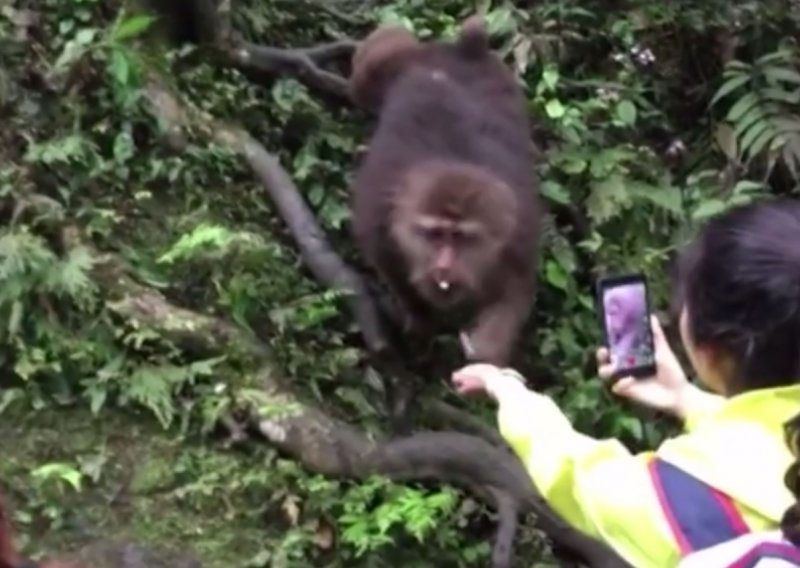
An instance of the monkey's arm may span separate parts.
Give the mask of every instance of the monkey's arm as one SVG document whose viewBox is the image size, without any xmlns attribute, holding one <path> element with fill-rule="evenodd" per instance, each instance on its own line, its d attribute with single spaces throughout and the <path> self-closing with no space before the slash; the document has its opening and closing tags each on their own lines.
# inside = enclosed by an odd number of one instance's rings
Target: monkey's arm
<svg viewBox="0 0 800 568">
<path fill-rule="evenodd" d="M 520 381 L 498 374 L 487 379 L 487 388 L 498 402 L 498 423 L 501 434 L 519 458 L 544 498 L 568 522 L 588 535 L 605 541 L 634 566 L 655 566 L 674 565 L 678 562 L 677 551 L 665 527 L 663 513 L 648 471 L 647 454 L 633 455 L 616 439 L 597 440 L 576 431 L 562 412 L 549 397 L 530 391 Z"/>
<path fill-rule="evenodd" d="M 507 364 L 521 328 L 528 316 L 533 302 L 534 293 L 530 286 L 526 286 L 520 279 L 514 278 L 507 281 L 498 299 L 484 306 L 480 312 L 474 325 L 461 337 L 468 359 L 500 365 Z"/>
</svg>

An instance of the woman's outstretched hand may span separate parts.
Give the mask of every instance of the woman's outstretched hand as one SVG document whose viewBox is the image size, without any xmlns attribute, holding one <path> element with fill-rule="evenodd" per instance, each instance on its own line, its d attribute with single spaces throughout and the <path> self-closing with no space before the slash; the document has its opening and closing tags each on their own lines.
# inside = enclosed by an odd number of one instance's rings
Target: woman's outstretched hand
<svg viewBox="0 0 800 568">
<path fill-rule="evenodd" d="M 656 375 L 645 378 L 623 377 L 611 385 L 611 390 L 616 394 L 657 410 L 669 412 L 681 417 L 684 413 L 684 404 L 688 390 L 697 389 L 688 380 L 677 358 L 668 343 L 658 320 L 655 316 L 651 316 L 651 325 L 655 351 Z M 609 381 L 614 371 L 607 348 L 600 348 L 597 352 L 598 373 L 603 380 Z"/>
<path fill-rule="evenodd" d="M 494 365 L 482 363 L 474 363 L 466 366 L 454 372 L 451 379 L 454 386 L 458 393 L 463 395 L 476 394 L 486 394 L 496 400 L 498 389 L 510 381 L 516 381 L 524 384 L 522 377 L 518 377 L 509 369 L 502 369 Z"/>
</svg>

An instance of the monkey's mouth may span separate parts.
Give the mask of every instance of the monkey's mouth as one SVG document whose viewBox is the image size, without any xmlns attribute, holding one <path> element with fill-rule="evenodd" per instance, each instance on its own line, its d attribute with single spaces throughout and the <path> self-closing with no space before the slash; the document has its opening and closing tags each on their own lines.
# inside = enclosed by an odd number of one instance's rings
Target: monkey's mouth
<svg viewBox="0 0 800 568">
<path fill-rule="evenodd" d="M 430 279 L 426 287 L 428 296 L 434 303 L 443 308 L 449 307 L 459 303 L 462 299 L 463 291 L 457 282 L 447 279 Z"/>
</svg>

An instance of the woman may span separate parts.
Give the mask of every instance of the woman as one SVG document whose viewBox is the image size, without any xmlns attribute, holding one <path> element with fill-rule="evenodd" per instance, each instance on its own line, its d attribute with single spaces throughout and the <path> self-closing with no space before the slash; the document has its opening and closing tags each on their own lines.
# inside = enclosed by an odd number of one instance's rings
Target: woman
<svg viewBox="0 0 800 568">
<path fill-rule="evenodd" d="M 652 317 L 657 375 L 648 379 L 622 378 L 611 387 L 615 393 L 684 420 L 685 433 L 662 444 L 656 451 L 632 455 L 617 439 L 597 440 L 576 431 L 550 397 L 530 391 L 509 372 L 487 364 L 470 365 L 454 373 L 453 382 L 461 392 L 485 391 L 498 403 L 499 431 L 515 451 L 544 497 L 566 520 L 589 535 L 601 539 L 637 568 L 675 567 L 686 555 L 752 532 L 776 529 L 794 497 L 779 481 L 794 459 L 783 441 L 783 427 L 800 409 L 800 230 L 800 202 L 785 200 L 757 203 L 729 211 L 706 224 L 682 256 L 675 287 L 679 298 L 681 339 L 698 377 L 715 395 L 690 384 L 668 344 L 656 319 Z M 606 379 L 613 374 L 606 349 L 598 350 L 599 374 Z"/>
</svg>

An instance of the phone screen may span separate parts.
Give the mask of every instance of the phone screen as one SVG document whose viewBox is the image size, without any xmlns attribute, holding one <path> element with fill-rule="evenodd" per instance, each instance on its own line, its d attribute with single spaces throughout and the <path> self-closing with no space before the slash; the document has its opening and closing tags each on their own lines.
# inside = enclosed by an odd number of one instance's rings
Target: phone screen
<svg viewBox="0 0 800 568">
<path fill-rule="evenodd" d="M 642 275 L 625 275 L 601 280 L 598 286 L 601 320 L 604 332 L 606 345 L 609 351 L 611 362 L 616 369 L 614 377 L 633 376 L 639 378 L 650 376 L 655 373 L 654 348 L 650 320 L 650 313 L 647 282 Z"/>
</svg>

